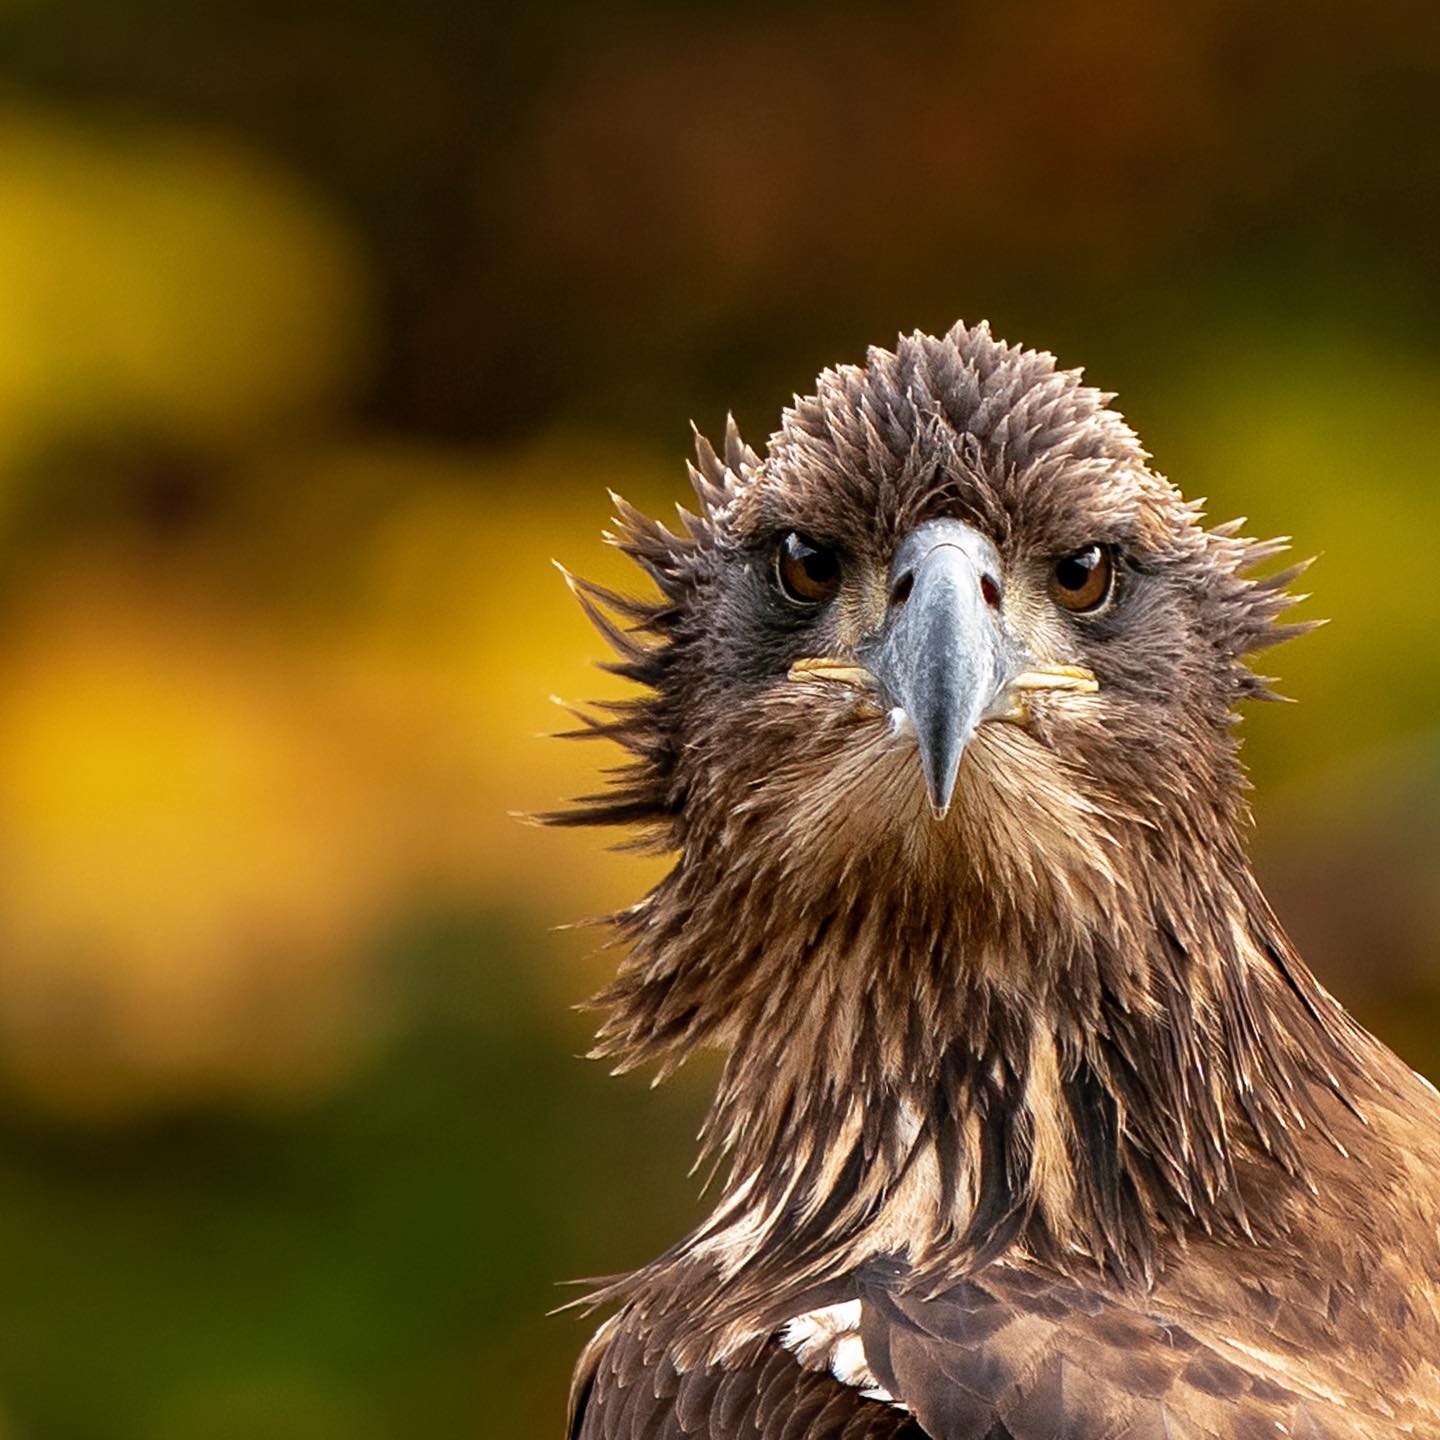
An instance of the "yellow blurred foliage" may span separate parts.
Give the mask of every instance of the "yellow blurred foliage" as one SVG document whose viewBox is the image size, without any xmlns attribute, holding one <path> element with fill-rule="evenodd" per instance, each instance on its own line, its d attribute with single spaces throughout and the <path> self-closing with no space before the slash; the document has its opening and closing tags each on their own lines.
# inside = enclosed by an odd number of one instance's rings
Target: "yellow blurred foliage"
<svg viewBox="0 0 1440 1440">
<path fill-rule="evenodd" d="M 35 1087 L 81 1103 L 126 1104 L 136 1088 L 160 1082 L 200 1088 L 240 1073 L 247 1082 L 278 1074 L 287 1085 L 329 1070 L 353 1005 L 353 952 L 375 912 L 384 865 L 343 734 L 326 723 L 315 678 L 292 660 L 198 609 L 195 596 L 152 596 L 131 574 L 69 576 L 32 604 L 0 698 L 0 845 L 7 882 L 0 926 L 8 973 L 0 1010 L 6 1063 Z"/>
<path fill-rule="evenodd" d="M 354 242 L 293 179 L 227 141 L 140 125 L 94 127 L 14 108 L 0 110 L 0 473 L 54 439 L 106 429 L 204 447 L 262 443 L 276 426 L 323 409 L 351 386 L 365 346 L 364 279 Z"/>
<path fill-rule="evenodd" d="M 334 579 L 345 598 L 317 619 L 247 579 L 246 539 L 198 537 L 178 556 L 157 557 L 121 533 L 94 549 L 41 557 L 4 617 L 0 685 L 0 943 L 7 977 L 0 995 L 0 1064 L 31 1097 L 75 1111 L 120 1111 L 198 1094 L 288 1094 L 337 1081 L 384 1028 L 370 970 L 374 940 L 415 905 L 507 903 L 523 892 L 554 922 L 604 907 L 632 888 L 579 857 L 590 846 L 576 836 L 540 837 L 506 812 L 547 807 L 591 783 L 592 757 L 533 739 L 557 720 L 544 696 L 592 688 L 575 673 L 596 648 L 548 560 L 556 538 L 603 521 L 598 483 L 579 501 L 564 472 L 584 446 L 497 467 L 378 442 L 297 453 L 284 437 L 325 427 L 367 352 L 367 293 L 355 244 L 294 181 L 223 141 L 147 126 L 95 128 L 12 106 L 0 121 L 0 506 L 37 458 L 78 438 L 135 437 L 248 460 L 256 551 L 266 531 L 293 531 L 304 556 L 296 570 Z M 390 498 L 340 554 L 329 514 L 378 489 Z"/>
<path fill-rule="evenodd" d="M 563 718 L 544 697 L 618 689 L 586 666 L 604 652 L 548 562 L 557 540 L 598 526 L 607 512 L 561 483 L 560 454 L 514 461 L 498 485 L 475 461 L 376 445 L 288 461 L 315 497 L 398 481 L 404 502 L 379 517 L 348 558 L 347 607 L 317 625 L 283 609 L 222 602 L 207 565 L 168 568 L 124 547 L 58 564 L 9 619 L 0 687 L 0 948 L 8 958 L 0 1008 L 1 1062 L 33 1096 L 70 1108 L 124 1108 L 178 1094 L 302 1090 L 337 1079 L 381 1025 L 366 942 L 415 903 L 508 904 L 522 897 L 542 920 L 560 922 L 619 903 L 653 874 L 653 862 L 592 863 L 593 836 L 536 833 L 507 812 L 521 805 L 541 810 L 594 783 L 597 754 L 536 738 Z M 615 556 L 598 566 L 610 580 L 628 583 Z"/>
<path fill-rule="evenodd" d="M 1280 677 L 1279 691 L 1306 704 L 1306 717 L 1249 706 L 1246 723 L 1247 751 L 1272 791 L 1277 785 L 1315 786 L 1319 769 L 1348 754 L 1434 728 L 1433 606 L 1421 586 L 1431 564 L 1432 537 L 1440 525 L 1440 493 L 1433 481 L 1432 417 L 1440 403 L 1440 368 L 1431 357 L 1380 346 L 1370 338 L 1318 328 L 1298 335 L 1235 335 L 1218 340 L 1196 373 L 1176 375 L 1167 418 L 1178 453 L 1159 455 L 1188 493 L 1208 493 L 1213 521 L 1245 513 L 1250 534 L 1294 536 L 1289 562 L 1315 556 L 1316 564 L 1294 588 L 1315 597 L 1294 613 L 1298 619 L 1324 618 L 1324 630 L 1256 658 L 1257 669 Z"/>
</svg>

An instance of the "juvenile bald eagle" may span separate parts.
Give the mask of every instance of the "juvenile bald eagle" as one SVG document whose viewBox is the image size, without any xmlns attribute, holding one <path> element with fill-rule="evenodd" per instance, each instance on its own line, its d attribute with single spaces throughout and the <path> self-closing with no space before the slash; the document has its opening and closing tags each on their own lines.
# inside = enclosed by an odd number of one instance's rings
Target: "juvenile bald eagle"
<svg viewBox="0 0 1440 1440">
<path fill-rule="evenodd" d="M 984 326 L 910 338 L 822 375 L 757 456 L 730 426 L 721 454 L 697 440 L 699 509 L 675 535 L 620 501 L 614 540 L 659 586 L 654 604 L 572 583 L 643 693 L 582 725 L 631 753 L 612 788 L 561 819 L 631 825 L 676 861 L 652 893 L 615 918 L 629 953 L 604 995 L 598 1054 L 667 1073 L 700 1045 L 728 1051 L 705 1138 L 728 1174 L 711 1217 L 670 1251 L 596 1297 L 620 1305 L 584 1352 L 572 1389 L 570 1434 L 578 1440 L 841 1440 L 1153 1440 L 1440 1436 L 1440 1097 L 1329 997 L 1303 965 L 1251 875 L 1233 706 L 1269 692 L 1243 658 L 1306 627 L 1281 622 L 1295 570 L 1255 576 L 1284 546 L 1203 525 L 1102 394 L 1043 354 L 1003 344 Z"/>
</svg>

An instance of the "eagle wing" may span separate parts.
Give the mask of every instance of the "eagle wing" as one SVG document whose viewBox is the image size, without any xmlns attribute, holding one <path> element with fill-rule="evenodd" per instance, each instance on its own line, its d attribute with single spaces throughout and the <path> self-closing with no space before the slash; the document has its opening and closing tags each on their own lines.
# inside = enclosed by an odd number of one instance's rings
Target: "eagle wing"
<svg viewBox="0 0 1440 1440">
<path fill-rule="evenodd" d="M 996 1266 L 929 1297 L 874 1285 L 865 1287 L 859 1330 L 870 1370 L 880 1385 L 902 1402 L 932 1440 L 1286 1440 L 1355 1440 L 1387 1433 L 1389 1426 L 1378 1415 L 1363 1421 L 1309 1386 L 1279 1379 L 1285 1356 L 1211 1341 L 1182 1321 L 1127 1297 L 1085 1288 L 1061 1277 L 1011 1266 Z"/>
<path fill-rule="evenodd" d="M 1272 1293 L 1252 1281 L 1220 1279 L 1231 1324 L 1209 1320 L 1181 1296 L 1139 1296 L 1077 1282 L 1040 1267 L 997 1262 L 972 1277 L 931 1292 L 892 1267 L 870 1266 L 856 1277 L 856 1299 L 795 1320 L 759 1350 L 705 1367 L 682 1368 L 672 1361 L 674 1334 L 646 1328 L 624 1311 L 596 1337 L 576 1379 L 571 1440 L 1039 1440 L 1372 1440 L 1421 1432 L 1372 1393 L 1339 1392 L 1321 1378 L 1313 1362 L 1334 1335 L 1332 1298 L 1311 1293 L 1295 1275 L 1279 1277 Z M 1236 1306 L 1237 1286 L 1250 1300 Z"/>
<path fill-rule="evenodd" d="M 641 1325 L 637 1318 L 622 1311 L 592 1342 L 577 1371 L 571 1399 L 570 1440 L 924 1440 L 924 1433 L 904 1410 L 867 1399 L 827 1373 L 804 1368 L 777 1339 L 730 1362 L 680 1369 L 672 1360 L 666 1334 Z"/>
</svg>

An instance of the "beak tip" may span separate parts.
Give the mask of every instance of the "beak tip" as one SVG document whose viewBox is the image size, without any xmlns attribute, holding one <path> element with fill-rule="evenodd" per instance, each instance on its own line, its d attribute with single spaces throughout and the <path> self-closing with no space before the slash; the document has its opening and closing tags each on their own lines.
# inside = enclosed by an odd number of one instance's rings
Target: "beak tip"
<svg viewBox="0 0 1440 1440">
<path fill-rule="evenodd" d="M 947 757 L 948 763 L 934 771 L 926 774 L 926 786 L 931 814 L 936 821 L 941 821 L 946 817 L 952 806 L 958 773 L 960 756 L 958 749 L 952 757 Z M 925 765 L 927 772 L 931 767 Z"/>
</svg>

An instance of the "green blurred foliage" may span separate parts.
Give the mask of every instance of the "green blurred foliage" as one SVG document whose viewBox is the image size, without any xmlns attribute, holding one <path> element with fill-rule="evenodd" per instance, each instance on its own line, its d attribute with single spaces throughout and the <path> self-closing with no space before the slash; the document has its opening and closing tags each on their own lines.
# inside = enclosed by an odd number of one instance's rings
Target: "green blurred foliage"
<svg viewBox="0 0 1440 1440">
<path fill-rule="evenodd" d="M 1081 4 L 558 4 L 534 8 L 360 0 L 32 0 L 0 6 L 0 1356 L 0 1434 L 62 1440 L 556 1435 L 566 1374 L 586 1326 L 546 1315 L 563 1280 L 631 1265 L 678 1234 L 702 1203 L 686 1170 L 704 1101 L 704 1067 L 655 1093 L 581 1065 L 588 1023 L 571 1009 L 614 963 L 593 932 L 550 928 L 628 902 L 657 871 L 589 836 L 528 830 L 510 817 L 593 786 L 602 757 L 535 738 L 558 723 L 546 697 L 616 693 L 588 664 L 602 654 L 547 561 L 620 585 L 639 583 L 599 541 L 610 486 L 654 511 L 682 498 L 688 418 L 715 433 L 730 407 L 757 444 L 819 368 L 908 329 L 988 316 L 1002 334 L 1086 363 L 1187 492 L 1319 556 L 1308 610 L 1335 623 L 1264 663 L 1302 703 L 1247 716 L 1264 877 L 1321 976 L 1416 1064 L 1440 1073 L 1440 674 L 1429 550 L 1440 517 L 1431 432 L 1439 404 L 1440 30 L 1424 5 Z"/>
<path fill-rule="evenodd" d="M 568 1298 L 555 1279 L 640 1260 L 648 1237 L 634 1189 L 652 1206 L 686 1214 L 692 1186 L 649 1135 L 689 1127 L 695 1108 L 682 1097 L 645 1095 L 643 1084 L 612 1085 L 577 1107 L 569 1053 L 583 1043 L 583 1025 L 558 1022 L 520 967 L 545 962 L 530 926 L 479 915 L 440 917 L 388 939 L 375 956 L 407 1008 L 389 1046 L 322 1101 L 230 1112 L 188 1108 L 120 1129 L 73 1124 L 37 1129 L 25 1113 L 2 1115 L 0 1286 L 9 1298 L 3 1344 L 10 1401 L 17 1417 L 35 1417 L 35 1433 L 56 1437 L 335 1436 L 544 1433 L 568 1378 L 568 1357 L 585 1333 L 573 1318 L 543 1316 Z"/>
</svg>

